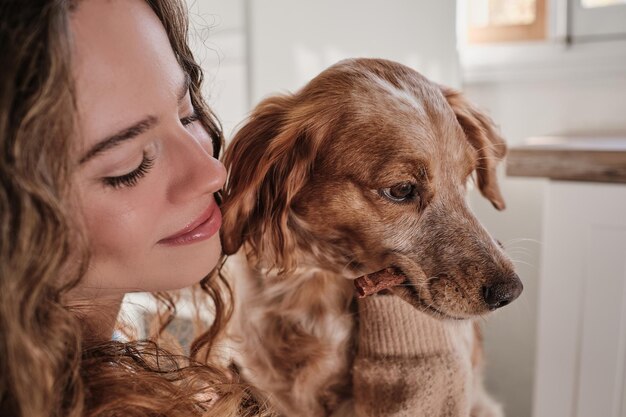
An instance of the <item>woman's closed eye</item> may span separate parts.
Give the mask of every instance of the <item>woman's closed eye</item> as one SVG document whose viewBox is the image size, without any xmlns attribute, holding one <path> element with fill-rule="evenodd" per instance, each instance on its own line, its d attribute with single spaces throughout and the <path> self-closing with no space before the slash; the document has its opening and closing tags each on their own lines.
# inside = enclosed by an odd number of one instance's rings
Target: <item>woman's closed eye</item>
<svg viewBox="0 0 626 417">
<path fill-rule="evenodd" d="M 107 177 L 103 178 L 104 184 L 113 188 L 131 187 L 137 185 L 138 181 L 146 175 L 153 166 L 155 161 L 155 157 L 148 157 L 144 151 L 142 160 L 139 166 L 129 173 L 119 176 Z"/>
<path fill-rule="evenodd" d="M 117 189 L 125 187 L 132 187 L 137 185 L 138 181 L 146 175 L 153 166 L 156 158 L 148 156 L 144 150 L 142 161 L 137 168 L 126 174 L 118 176 L 104 177 L 103 180 L 104 184 L 113 188 Z M 186 127 L 199 120 L 198 114 L 194 111 L 191 115 L 184 117 L 180 119 L 181 124 Z"/>
</svg>

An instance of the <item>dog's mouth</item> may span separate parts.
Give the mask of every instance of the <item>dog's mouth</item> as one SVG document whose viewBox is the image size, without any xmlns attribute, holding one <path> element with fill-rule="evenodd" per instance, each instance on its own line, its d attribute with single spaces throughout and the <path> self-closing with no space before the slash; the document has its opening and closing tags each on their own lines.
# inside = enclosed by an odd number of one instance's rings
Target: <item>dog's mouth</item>
<svg viewBox="0 0 626 417">
<path fill-rule="evenodd" d="M 387 290 L 398 296 L 419 310 L 440 319 L 463 320 L 467 318 L 453 316 L 442 311 L 424 300 L 420 295 L 416 286 L 406 274 L 399 268 L 394 266 L 376 272 L 359 277 L 354 282 L 359 298 L 362 298 Z"/>
<path fill-rule="evenodd" d="M 444 320 L 466 320 L 468 317 L 460 317 L 451 315 L 435 307 L 432 303 L 428 303 L 420 296 L 416 286 L 407 278 L 404 283 L 397 287 L 390 288 L 391 292 L 398 296 L 419 310 L 431 315 L 436 318 Z"/>
</svg>

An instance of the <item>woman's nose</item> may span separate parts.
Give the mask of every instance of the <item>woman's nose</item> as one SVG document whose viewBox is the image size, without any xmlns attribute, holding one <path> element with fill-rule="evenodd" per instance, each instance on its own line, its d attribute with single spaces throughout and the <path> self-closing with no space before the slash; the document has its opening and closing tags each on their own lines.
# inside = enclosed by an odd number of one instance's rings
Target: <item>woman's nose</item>
<svg viewBox="0 0 626 417">
<path fill-rule="evenodd" d="M 171 168 L 168 191 L 168 199 L 173 202 L 188 201 L 204 194 L 213 194 L 222 188 L 226 179 L 226 171 L 222 163 L 211 155 L 211 151 L 206 149 L 191 133 L 184 129 L 179 131 L 176 140 L 170 141 L 171 150 L 168 152 L 171 156 L 170 162 Z"/>
</svg>

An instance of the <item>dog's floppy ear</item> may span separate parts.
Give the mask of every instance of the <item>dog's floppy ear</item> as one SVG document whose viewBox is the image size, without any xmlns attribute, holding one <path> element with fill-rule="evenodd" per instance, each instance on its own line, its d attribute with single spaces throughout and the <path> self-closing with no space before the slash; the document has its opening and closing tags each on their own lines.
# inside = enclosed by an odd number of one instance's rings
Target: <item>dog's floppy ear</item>
<svg viewBox="0 0 626 417">
<path fill-rule="evenodd" d="M 267 98 L 257 106 L 246 123 L 236 134 L 227 148 L 224 157 L 224 163 L 229 173 L 229 177 L 224 192 L 222 239 L 223 250 L 227 254 L 233 254 L 247 241 L 258 251 L 262 249 L 265 253 L 273 257 L 272 262 L 281 270 L 288 270 L 292 265 L 290 256 L 296 245 L 288 228 L 289 213 L 292 201 L 307 179 L 317 152 L 317 142 L 312 133 L 308 132 L 302 114 L 295 114 L 295 97 L 290 95 Z"/>
<path fill-rule="evenodd" d="M 496 130 L 494 123 L 488 116 L 477 109 L 467 101 L 461 93 L 453 89 L 441 86 L 444 96 L 455 113 L 456 117 L 464 132 L 468 141 L 478 154 L 476 173 L 477 184 L 481 194 L 491 202 L 496 209 L 502 210 L 506 207 L 497 181 L 496 170 L 498 163 L 504 159 L 507 150 L 505 142 Z"/>
</svg>

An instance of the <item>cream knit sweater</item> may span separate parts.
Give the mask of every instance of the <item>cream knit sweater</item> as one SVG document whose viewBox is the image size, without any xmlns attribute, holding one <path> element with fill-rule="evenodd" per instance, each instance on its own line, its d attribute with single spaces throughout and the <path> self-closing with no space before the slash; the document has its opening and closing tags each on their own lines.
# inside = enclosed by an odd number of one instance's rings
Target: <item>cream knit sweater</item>
<svg viewBox="0 0 626 417">
<path fill-rule="evenodd" d="M 389 295 L 378 295 L 359 300 L 359 344 L 353 372 L 355 410 L 359 417 L 415 416 L 424 417 L 468 417 L 472 406 L 475 382 L 471 362 L 472 324 L 466 321 L 454 322 L 443 322 L 418 311 L 397 297 Z"/>
</svg>

